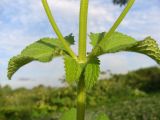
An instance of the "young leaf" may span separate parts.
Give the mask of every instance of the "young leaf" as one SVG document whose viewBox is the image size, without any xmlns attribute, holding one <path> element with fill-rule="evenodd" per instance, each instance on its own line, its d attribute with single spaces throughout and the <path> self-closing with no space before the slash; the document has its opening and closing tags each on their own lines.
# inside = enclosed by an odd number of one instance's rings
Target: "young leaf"
<svg viewBox="0 0 160 120">
<path fill-rule="evenodd" d="M 66 112 L 61 116 L 60 120 L 76 120 L 76 110 L 77 109 L 73 108 L 72 109 Z"/>
<path fill-rule="evenodd" d="M 69 56 L 65 56 L 64 58 L 65 70 L 66 74 L 66 78 L 67 82 L 71 84 L 72 83 L 77 80 L 79 80 L 81 74 L 83 69 L 83 65 L 79 64 L 76 60 Z"/>
<path fill-rule="evenodd" d="M 92 58 L 88 63 L 86 66 L 84 73 L 85 75 L 84 74 L 85 78 L 85 84 L 87 89 L 88 89 L 92 88 L 95 83 L 97 82 L 99 76 L 100 70 L 100 66 L 99 68 L 100 63 L 99 59 L 95 57 L 96 58 Z"/>
<path fill-rule="evenodd" d="M 63 46 L 59 43 L 57 39 L 51 38 L 43 38 L 28 46 L 21 52 L 21 54 L 14 57 L 10 59 L 8 67 L 8 78 L 11 79 L 11 78 L 15 72 L 21 68 L 23 66 L 33 61 L 45 62 L 49 62 L 55 57 L 57 57 L 63 55 L 67 53 L 63 48 Z M 68 43 L 74 43 L 68 41 L 72 41 L 73 38 L 70 34 L 67 38 Z"/>
</svg>

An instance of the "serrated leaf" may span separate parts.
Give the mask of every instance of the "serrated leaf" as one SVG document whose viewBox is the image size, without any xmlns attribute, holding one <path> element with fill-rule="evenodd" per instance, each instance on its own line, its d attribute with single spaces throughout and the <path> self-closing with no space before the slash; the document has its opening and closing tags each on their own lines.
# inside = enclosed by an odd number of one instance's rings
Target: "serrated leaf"
<svg viewBox="0 0 160 120">
<path fill-rule="evenodd" d="M 129 51 L 141 53 L 146 55 L 150 57 L 156 61 L 156 62 L 160 64 L 160 49 L 158 45 L 154 39 L 150 37 L 145 38 L 143 41 L 138 41 L 137 44 L 133 45 L 132 47 L 127 49 Z"/>
<path fill-rule="evenodd" d="M 25 65 L 30 62 L 34 60 L 34 58 L 30 57 L 28 57 L 19 55 L 15 57 L 14 57 L 9 61 L 8 72 L 8 78 L 11 79 L 12 75 L 23 65 Z"/>
<path fill-rule="evenodd" d="M 99 46 L 101 50 L 95 51 L 98 53 L 94 53 L 96 57 L 97 54 L 97 56 L 100 55 L 107 53 L 113 53 L 123 49 L 125 49 L 135 44 L 136 42 L 137 41 L 133 38 L 129 36 L 123 34 L 119 32 L 114 32 L 116 33 L 113 33 L 111 37 L 107 39 L 99 45 Z M 92 42 L 91 42 L 94 48 L 96 44 L 97 45 L 98 42 L 99 44 L 99 41 L 103 40 L 105 34 L 104 32 L 102 33 L 97 34 L 99 33 L 97 33 L 93 34 L 93 32 L 90 36 L 90 38 Z"/>
<path fill-rule="evenodd" d="M 73 108 L 72 109 L 66 112 L 63 112 L 65 113 L 61 116 L 60 120 L 76 120 L 76 110 L 77 109 Z"/>
<path fill-rule="evenodd" d="M 88 89 L 92 88 L 97 81 L 100 73 L 100 63 L 99 59 L 95 57 L 96 58 L 92 58 L 88 63 L 86 66 L 84 73 L 85 75 L 84 74 L 85 78 L 85 84 L 87 89 Z"/>
<path fill-rule="evenodd" d="M 65 39 L 68 43 L 69 45 L 73 45 L 75 41 L 74 40 L 74 36 L 71 34 L 67 36 L 66 35 Z M 60 48 L 61 49 L 65 50 L 67 52 L 65 49 L 65 48 L 61 42 L 61 41 L 57 39 L 55 43 L 53 44 L 56 46 Z"/>
<path fill-rule="evenodd" d="M 95 46 L 99 43 L 99 40 L 100 42 L 103 38 L 105 34 L 105 32 L 101 32 L 103 33 L 91 33 L 89 36 L 89 37 L 91 40 L 90 44 L 94 47 Z"/>
<path fill-rule="evenodd" d="M 20 55 L 23 56 L 31 57 L 38 60 L 38 61 L 43 62 L 47 62 L 51 61 L 53 57 L 56 57 L 63 54 L 63 50 L 59 49 L 56 44 L 55 44 L 57 40 L 55 39 L 48 38 L 44 38 L 28 46 L 22 51 Z"/>
<path fill-rule="evenodd" d="M 10 59 L 8 67 L 8 75 L 7 75 L 10 80 L 13 75 L 13 74 L 23 66 L 33 61 L 45 62 L 49 62 L 54 58 L 63 55 L 67 53 L 63 48 L 62 50 L 63 46 L 57 41 L 59 41 L 58 39 L 50 38 L 43 38 L 26 47 L 19 55 L 15 56 L 14 57 Z M 66 38 L 69 44 L 73 43 L 73 37 L 74 36 L 70 35 L 67 37 Z"/>
<path fill-rule="evenodd" d="M 95 47 L 98 49 L 93 49 L 95 50 L 91 53 L 92 55 L 90 56 L 97 56 L 108 53 L 113 53 L 123 51 L 130 51 L 144 54 L 150 57 L 156 61 L 158 63 L 160 63 L 160 50 L 158 45 L 155 40 L 150 37 L 148 37 L 144 40 L 142 41 L 138 41 L 131 37 L 118 32 L 115 32 L 110 38 L 101 43 L 97 46 Z M 101 36 L 104 36 L 104 33 L 94 34 L 92 33 L 90 36 L 91 39 L 93 44 L 91 45 L 95 46 L 98 42 L 99 41 L 101 41 L 104 37 Z M 99 35 L 100 37 L 98 37 Z M 101 37 L 101 40 L 100 39 Z"/>
<path fill-rule="evenodd" d="M 66 79 L 69 84 L 70 84 L 76 81 L 77 79 L 78 81 L 80 77 L 83 70 L 83 66 L 76 61 L 76 60 L 69 56 L 65 56 L 64 59 L 65 69 L 66 75 Z"/>
</svg>

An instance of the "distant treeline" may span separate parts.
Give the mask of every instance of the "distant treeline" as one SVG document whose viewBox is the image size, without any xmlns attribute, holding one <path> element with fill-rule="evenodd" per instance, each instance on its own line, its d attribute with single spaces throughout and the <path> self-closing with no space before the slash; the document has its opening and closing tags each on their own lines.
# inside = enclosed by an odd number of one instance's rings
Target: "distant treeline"
<svg viewBox="0 0 160 120">
<path fill-rule="evenodd" d="M 150 68 L 142 69 L 135 71 L 130 72 L 124 75 L 118 74 L 120 75 L 113 75 L 108 79 L 100 80 L 97 84 L 92 90 L 88 91 L 87 103 L 86 104 L 88 108 L 87 111 L 87 120 L 90 120 L 92 115 L 98 112 L 104 112 L 113 120 L 160 120 L 160 68 L 156 67 L 152 67 Z M 45 87 L 41 85 L 32 89 L 20 88 L 12 90 L 9 86 L 0 87 L 0 120 L 59 120 L 59 116 L 65 111 L 71 108 L 76 107 L 76 87 L 72 86 L 72 87 L 57 88 Z"/>
</svg>

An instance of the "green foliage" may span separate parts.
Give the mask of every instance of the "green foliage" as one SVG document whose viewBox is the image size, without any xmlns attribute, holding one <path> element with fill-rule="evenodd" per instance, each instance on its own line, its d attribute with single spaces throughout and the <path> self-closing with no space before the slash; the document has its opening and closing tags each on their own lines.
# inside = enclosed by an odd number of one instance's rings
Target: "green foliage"
<svg viewBox="0 0 160 120">
<path fill-rule="evenodd" d="M 10 59 L 8 67 L 8 78 L 11 79 L 12 75 L 19 69 L 23 66 L 33 61 L 45 62 L 49 62 L 54 58 L 60 56 L 67 53 L 65 49 L 59 41 L 58 39 L 50 38 L 43 38 L 28 46 L 21 52 L 21 54 Z M 70 36 L 65 37 L 67 41 L 70 45 L 74 43 L 74 39 L 72 35 L 68 35 Z"/>
<path fill-rule="evenodd" d="M 148 96 L 150 97 L 143 97 L 139 99 L 130 99 L 115 103 L 114 106 L 110 107 L 110 110 L 106 108 L 106 112 L 107 112 L 111 120 L 142 120 L 159 120 L 160 116 L 159 111 L 160 113 L 160 109 L 159 105 L 160 103 L 158 99 L 159 99 L 158 95 L 157 97 L 153 96 Z"/>
<path fill-rule="evenodd" d="M 21 67 L 29 63 L 34 60 L 37 60 L 31 57 L 27 56 L 18 55 L 18 56 L 11 58 L 9 62 L 8 69 L 8 78 L 11 79 L 11 78 L 16 71 Z"/>
<path fill-rule="evenodd" d="M 72 109 L 66 112 L 61 116 L 60 120 L 76 120 L 76 110 L 77 109 L 73 108 Z"/>
<path fill-rule="evenodd" d="M 85 84 L 87 89 L 89 89 L 93 87 L 93 86 L 97 81 L 99 76 L 100 70 L 100 62 L 98 58 L 92 58 L 88 63 L 86 66 L 84 74 L 85 78 Z"/>
<path fill-rule="evenodd" d="M 137 41 L 135 39 L 129 36 L 123 34 L 119 32 L 114 32 L 111 36 L 111 37 L 107 39 L 100 45 L 101 47 L 104 51 L 104 53 L 109 53 L 110 51 L 112 52 L 116 51 L 115 52 L 117 51 L 123 47 L 125 48 L 125 46 L 132 44 L 133 44 Z M 91 40 L 91 43 L 93 46 L 94 47 L 101 41 L 104 39 L 105 34 L 108 34 L 104 32 L 101 33 L 91 33 L 89 36 Z M 117 48 L 118 50 L 116 50 Z"/>
<path fill-rule="evenodd" d="M 66 75 L 66 79 L 68 83 L 72 83 L 76 81 L 77 79 L 78 81 L 83 70 L 83 65 L 78 63 L 76 60 L 69 56 L 65 56 L 64 59 L 65 69 Z"/>
<path fill-rule="evenodd" d="M 160 82 L 159 78 L 160 74 L 160 69 L 157 67 L 150 67 L 152 68 L 142 69 L 135 71 L 130 72 L 124 75 L 114 75 L 109 79 L 102 80 L 98 81 L 96 86 L 94 86 L 91 90 L 86 93 L 88 93 L 86 105 L 87 108 L 86 113 L 86 120 L 94 120 L 100 113 L 104 113 L 112 120 L 131 120 L 129 119 L 138 120 L 152 120 L 153 117 L 155 120 L 159 120 L 160 116 L 160 107 L 159 109 L 160 104 L 159 99 L 160 99 L 159 88 Z M 29 120 L 61 120 L 60 117 L 63 113 L 71 108 L 76 108 L 76 102 L 75 98 L 77 93 L 76 92 L 76 87 L 55 88 L 40 86 L 30 89 L 21 88 L 12 90 L 9 86 L 5 86 L 0 88 L 0 118 L 3 120 L 23 120 L 21 119 Z"/>
<path fill-rule="evenodd" d="M 104 32 L 100 33 L 90 33 L 89 37 L 91 40 L 90 44 L 94 47 L 101 41 L 106 33 Z"/>
<path fill-rule="evenodd" d="M 159 92 L 160 90 L 160 78 L 159 80 L 160 73 L 160 69 L 157 67 L 152 67 L 148 69 L 138 69 L 140 70 L 130 72 L 126 75 L 120 75 L 116 77 L 116 79 L 125 81 L 125 83 L 135 89 L 137 89 L 147 92 Z"/>
<path fill-rule="evenodd" d="M 109 120 L 108 116 L 105 115 L 107 114 L 101 114 L 97 116 L 96 120 Z"/>
<path fill-rule="evenodd" d="M 130 51 L 144 54 L 150 57 L 159 63 L 160 63 L 160 50 L 158 45 L 155 40 L 150 37 L 145 38 L 143 41 L 137 41 L 133 38 L 118 32 L 113 33 L 111 37 L 105 40 L 99 44 L 98 43 L 104 39 L 105 32 L 101 33 L 97 33 L 95 34 L 91 33 L 90 37 L 91 41 L 91 44 L 95 47 L 97 47 L 96 45 L 98 45 L 98 49 L 97 48 L 95 52 L 94 50 L 93 56 L 98 56 L 107 53 L 113 53 L 121 51 Z"/>
<path fill-rule="evenodd" d="M 90 53 L 95 55 L 93 56 L 97 56 L 107 53 L 114 53 L 125 49 L 135 44 L 136 42 L 136 40 L 135 39 L 131 37 L 118 32 L 114 32 L 111 36 L 110 38 L 104 40 L 105 41 L 99 44 L 98 43 L 103 40 L 105 35 L 107 33 L 102 32 L 104 33 L 91 33 L 90 37 L 91 41 L 91 45 L 92 43 L 93 47 L 97 47 L 98 45 L 99 49 L 95 51 L 93 52 L 95 53 Z"/>
<path fill-rule="evenodd" d="M 100 71 L 100 66 L 99 68 L 100 63 L 99 59 L 95 57 L 95 58 L 90 59 L 87 64 L 80 63 L 79 64 L 76 60 L 69 56 L 65 56 L 64 59 L 65 68 L 66 74 L 66 78 L 67 82 L 71 84 L 71 83 L 75 83 L 74 82 L 79 80 L 81 75 L 84 75 L 85 77 L 85 85 L 87 89 L 91 89 L 94 85 L 97 82 Z"/>
</svg>

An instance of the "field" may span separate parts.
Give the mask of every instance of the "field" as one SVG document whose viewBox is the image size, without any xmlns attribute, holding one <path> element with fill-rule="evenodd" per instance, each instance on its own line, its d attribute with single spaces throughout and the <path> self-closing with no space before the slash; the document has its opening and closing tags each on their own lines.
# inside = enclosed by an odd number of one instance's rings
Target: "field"
<svg viewBox="0 0 160 120">
<path fill-rule="evenodd" d="M 86 120 L 91 120 L 99 113 L 104 113 L 112 120 L 160 120 L 160 69 L 156 67 L 151 67 L 153 68 L 142 69 L 135 71 L 129 73 L 124 75 L 111 75 L 109 79 L 100 80 L 94 88 L 90 91 L 88 91 L 87 103 L 86 104 L 87 106 L 86 115 L 87 113 Z M 76 107 L 76 103 L 75 99 L 76 97 L 75 86 L 72 86 L 72 88 L 64 87 L 66 88 L 57 88 L 45 87 L 41 85 L 36 87 L 32 89 L 19 88 L 14 90 L 8 86 L 0 87 L 0 120 L 58 120 L 62 113 L 68 109 Z"/>
</svg>

